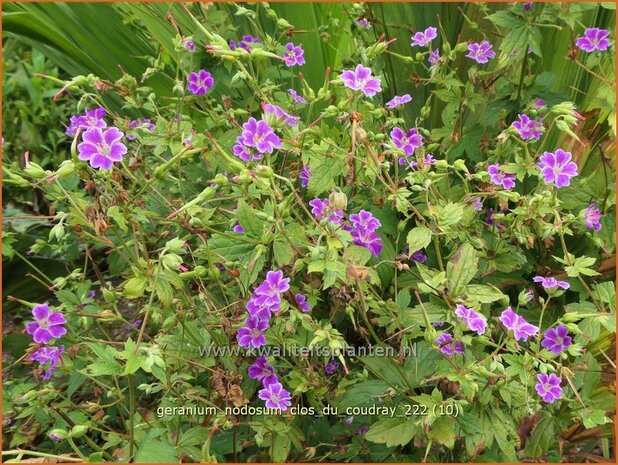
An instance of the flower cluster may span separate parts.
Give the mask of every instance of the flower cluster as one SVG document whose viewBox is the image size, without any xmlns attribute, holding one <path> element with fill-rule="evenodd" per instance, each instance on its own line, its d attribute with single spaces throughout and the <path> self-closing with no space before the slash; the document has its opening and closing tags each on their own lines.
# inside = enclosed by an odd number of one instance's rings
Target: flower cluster
<svg viewBox="0 0 618 465">
<path fill-rule="evenodd" d="M 96 127 L 102 129 L 108 126 L 103 118 L 106 116 L 106 110 L 102 107 L 98 107 L 86 110 L 84 114 L 71 116 L 70 123 L 65 132 L 66 135 L 74 137 L 78 130 L 85 131 L 93 127 Z"/>
<path fill-rule="evenodd" d="M 421 147 L 423 143 L 423 139 L 416 128 L 411 128 L 406 132 L 398 127 L 394 127 L 390 134 L 391 139 L 396 148 L 404 152 L 404 157 L 399 157 L 399 164 L 404 165 L 408 164 L 408 158 L 412 156 L 415 150 Z"/>
<path fill-rule="evenodd" d="M 468 308 L 461 304 L 457 304 L 456 307 L 455 314 L 462 319 L 468 328 L 472 331 L 476 331 L 479 336 L 485 333 L 487 322 L 486 318 L 484 316 L 470 308 Z"/>
<path fill-rule="evenodd" d="M 376 231 L 381 225 L 380 221 L 369 212 L 365 210 L 362 210 L 357 213 L 350 215 L 350 220 L 352 224 L 351 228 L 349 228 L 354 244 L 369 249 L 373 255 L 377 257 L 382 250 L 383 246 L 382 240 Z"/>
<path fill-rule="evenodd" d="M 243 130 L 240 136 L 237 137 L 236 144 L 233 148 L 233 153 L 242 160 L 247 162 L 253 160 L 260 160 L 264 153 L 272 153 L 275 148 L 281 147 L 282 143 L 280 139 L 274 132 L 271 126 L 264 120 L 257 120 L 251 116 L 247 122 L 243 124 Z"/>
<path fill-rule="evenodd" d="M 537 336 L 539 328 L 529 323 L 522 317 L 514 312 L 510 306 L 501 313 L 500 320 L 507 329 L 513 331 L 515 340 L 527 341 L 529 337 Z"/>
<path fill-rule="evenodd" d="M 63 336 L 67 331 L 65 327 L 66 321 L 62 313 L 51 311 L 47 303 L 34 306 L 32 313 L 35 320 L 26 324 L 26 332 L 33 337 L 34 342 L 41 344 L 49 344 L 52 339 L 57 339 Z M 64 346 L 55 347 L 47 345 L 40 347 L 30 355 L 30 360 L 39 362 L 41 366 L 49 363 L 43 376 L 43 380 L 49 380 L 54 372 L 56 368 L 61 361 L 61 356 L 64 350 Z"/>
<path fill-rule="evenodd" d="M 539 120 L 530 118 L 524 114 L 518 115 L 518 120 L 513 122 L 512 125 L 517 131 L 522 139 L 527 140 L 539 140 L 544 130 L 543 124 Z"/>
<path fill-rule="evenodd" d="M 280 382 L 273 366 L 269 364 L 265 356 L 259 356 L 253 364 L 248 369 L 248 374 L 250 378 L 260 381 L 263 387 L 258 393 L 258 397 L 264 401 L 267 408 L 286 410 L 291 404 L 291 397 L 289 392 L 285 390 Z"/>
<path fill-rule="evenodd" d="M 329 205 L 329 200 L 326 198 L 323 199 L 315 198 L 308 202 L 312 208 L 311 213 L 318 219 L 328 218 L 332 222 L 337 224 L 341 222 L 344 216 L 344 213 L 341 209 L 333 208 Z"/>
<path fill-rule="evenodd" d="M 283 278 L 283 271 L 269 271 L 265 279 L 260 285 L 256 287 L 251 297 L 247 303 L 246 308 L 250 316 L 245 321 L 245 326 L 238 329 L 237 334 L 238 343 L 241 347 L 250 348 L 257 348 L 266 344 L 266 338 L 264 333 L 269 327 L 271 314 L 280 311 L 281 300 L 281 294 L 289 289 L 289 278 Z"/>
</svg>

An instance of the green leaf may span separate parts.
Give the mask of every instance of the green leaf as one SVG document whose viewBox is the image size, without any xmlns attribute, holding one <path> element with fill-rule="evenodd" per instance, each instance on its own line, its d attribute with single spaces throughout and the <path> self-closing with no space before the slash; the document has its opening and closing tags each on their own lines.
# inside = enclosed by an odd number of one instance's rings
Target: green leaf
<svg viewBox="0 0 618 465">
<path fill-rule="evenodd" d="M 264 221 L 257 216 L 257 211 L 249 207 L 243 199 L 240 199 L 237 204 L 236 216 L 240 224 L 244 229 L 247 235 L 258 238 L 262 235 L 264 227 Z"/>
<path fill-rule="evenodd" d="M 277 264 L 281 267 L 288 265 L 292 260 L 294 256 L 294 250 L 290 244 L 285 240 L 275 240 L 273 247 L 274 257 Z"/>
<path fill-rule="evenodd" d="M 440 416 L 431 424 L 431 428 L 427 435 L 429 438 L 433 439 L 438 443 L 443 445 L 450 449 L 454 448 L 455 438 L 455 419 L 449 416 Z"/>
<path fill-rule="evenodd" d="M 457 296 L 463 292 L 465 287 L 474 277 L 478 270 L 478 258 L 474 247 L 468 243 L 464 243 L 458 250 L 453 257 L 447 264 L 446 274 L 452 296 Z"/>
<path fill-rule="evenodd" d="M 153 433 L 160 434 L 157 430 L 149 434 L 141 442 L 135 455 L 134 460 L 135 463 L 177 463 L 179 460 L 178 454 L 176 448 L 171 445 L 168 440 L 164 437 L 157 438 Z"/>
<path fill-rule="evenodd" d="M 208 243 L 208 244 L 212 253 L 219 255 L 227 260 L 235 260 L 248 254 L 255 248 L 255 245 L 250 243 L 241 242 L 237 239 L 235 240 L 229 237 L 214 233 Z"/>
<path fill-rule="evenodd" d="M 389 388 L 389 385 L 383 381 L 374 379 L 361 382 L 352 386 L 342 397 L 338 397 L 332 400 L 333 405 L 341 409 L 360 406 L 368 403 L 375 404 L 378 402 L 378 398 L 383 395 L 385 391 Z"/>
<path fill-rule="evenodd" d="M 375 443 L 384 444 L 388 447 L 399 446 L 403 446 L 409 443 L 413 438 L 417 430 L 413 417 L 409 418 L 383 418 L 372 425 L 364 436 L 365 439 Z"/>
<path fill-rule="evenodd" d="M 123 214 L 120 210 L 118 206 L 111 206 L 107 212 L 107 216 L 113 219 L 116 224 L 120 227 L 123 232 L 127 232 L 128 228 L 126 219 Z"/>
<path fill-rule="evenodd" d="M 409 231 L 408 235 L 406 240 L 409 248 L 409 254 L 412 254 L 428 246 L 431 242 L 432 238 L 432 234 L 430 229 L 425 226 L 418 226 Z"/>
<path fill-rule="evenodd" d="M 555 419 L 550 415 L 544 415 L 536 425 L 526 444 L 524 451 L 527 457 L 534 458 L 538 458 L 546 455 L 551 445 L 557 440 L 555 432 Z"/>
<path fill-rule="evenodd" d="M 281 463 L 285 463 L 286 460 L 290 452 L 291 446 L 291 439 L 289 434 L 286 433 L 282 434 L 275 434 L 272 440 L 272 457 L 273 462 Z"/>
<path fill-rule="evenodd" d="M 482 285 L 470 284 L 465 287 L 465 293 L 467 296 L 466 300 L 470 300 L 475 301 L 481 303 L 491 303 L 502 299 L 508 297 L 499 290 L 499 289 L 491 285 Z"/>
<path fill-rule="evenodd" d="M 137 276 L 130 279 L 125 283 L 123 293 L 126 297 L 131 298 L 136 298 L 142 296 L 145 290 L 147 282 L 145 276 Z"/>
<path fill-rule="evenodd" d="M 89 365 L 88 368 L 89 373 L 93 376 L 98 376 L 118 374 L 122 373 L 122 368 L 120 364 L 116 359 L 121 354 L 111 346 L 107 345 L 103 346 L 89 342 L 87 345 L 97 356 L 97 361 Z"/>
<path fill-rule="evenodd" d="M 566 272 L 569 277 L 578 277 L 579 275 L 592 276 L 596 276 L 601 274 L 596 271 L 588 268 L 596 263 L 596 259 L 592 257 L 583 256 L 577 258 L 573 261 L 573 265 L 564 267 Z"/>
<path fill-rule="evenodd" d="M 311 158 L 310 163 L 311 175 L 308 186 L 309 195 L 319 195 L 331 189 L 335 184 L 335 178 L 343 174 L 344 166 L 344 157 L 340 154 L 331 157 L 321 154 Z"/>
</svg>

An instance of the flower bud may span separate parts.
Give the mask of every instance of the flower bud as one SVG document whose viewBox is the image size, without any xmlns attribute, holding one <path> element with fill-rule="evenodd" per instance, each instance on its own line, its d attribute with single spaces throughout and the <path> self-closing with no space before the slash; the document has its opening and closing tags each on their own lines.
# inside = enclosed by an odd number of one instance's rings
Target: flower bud
<svg viewBox="0 0 618 465">
<path fill-rule="evenodd" d="M 38 180 L 43 179 L 47 177 L 49 173 L 44 170 L 41 166 L 35 163 L 31 162 L 29 162 L 25 168 L 24 171 L 29 175 Z"/>
<path fill-rule="evenodd" d="M 338 190 L 331 192 L 329 199 L 329 205 L 336 209 L 339 209 L 345 211 L 347 207 L 348 200 L 346 194 Z"/>
<path fill-rule="evenodd" d="M 56 176 L 60 179 L 64 179 L 68 177 L 74 173 L 75 171 L 75 166 L 72 160 L 64 160 L 56 171 Z"/>
<path fill-rule="evenodd" d="M 453 168 L 457 171 L 467 171 L 467 169 L 465 165 L 465 161 L 462 159 L 458 159 L 452 164 Z"/>
</svg>

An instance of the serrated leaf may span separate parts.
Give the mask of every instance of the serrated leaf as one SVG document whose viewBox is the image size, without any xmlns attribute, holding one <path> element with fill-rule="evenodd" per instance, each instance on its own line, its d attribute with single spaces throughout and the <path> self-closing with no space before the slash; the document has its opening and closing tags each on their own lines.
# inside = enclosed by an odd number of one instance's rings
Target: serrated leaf
<svg viewBox="0 0 618 465">
<path fill-rule="evenodd" d="M 474 278 L 478 270 L 478 259 L 476 251 L 472 245 L 466 243 L 461 246 L 453 257 L 448 263 L 446 273 L 448 283 L 452 294 L 456 296 L 464 291 L 464 287 Z"/>
<path fill-rule="evenodd" d="M 372 425 L 364 436 L 365 439 L 375 443 L 384 444 L 388 447 L 403 446 L 409 443 L 413 438 L 417 430 L 415 423 L 413 418 L 383 418 Z"/>
<path fill-rule="evenodd" d="M 418 226 L 409 231 L 406 239 L 409 249 L 409 254 L 412 254 L 428 246 L 431 242 L 432 238 L 432 234 L 430 229 L 425 226 Z"/>
</svg>

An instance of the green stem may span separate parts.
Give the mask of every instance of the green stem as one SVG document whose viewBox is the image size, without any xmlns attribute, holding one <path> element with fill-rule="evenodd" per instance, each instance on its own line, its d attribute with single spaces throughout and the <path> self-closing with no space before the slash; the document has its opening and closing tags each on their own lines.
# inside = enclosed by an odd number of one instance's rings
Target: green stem
<svg viewBox="0 0 618 465">
<path fill-rule="evenodd" d="M 135 429 L 134 420 L 136 408 L 134 379 L 133 375 L 129 375 L 127 379 L 129 392 L 129 409 L 130 413 L 129 422 L 129 461 L 131 461 L 134 455 L 134 427 Z"/>
</svg>

